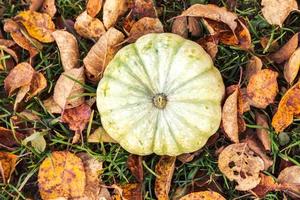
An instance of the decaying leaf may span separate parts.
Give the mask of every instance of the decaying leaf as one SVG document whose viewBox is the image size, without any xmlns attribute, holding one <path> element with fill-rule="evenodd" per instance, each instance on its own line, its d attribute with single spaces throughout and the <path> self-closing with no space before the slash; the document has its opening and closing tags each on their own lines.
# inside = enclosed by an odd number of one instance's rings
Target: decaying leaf
<svg viewBox="0 0 300 200">
<path fill-rule="evenodd" d="M 246 66 L 245 78 L 248 80 L 250 80 L 251 77 L 262 69 L 263 64 L 260 58 L 256 56 L 253 55 L 250 59 Z"/>
<path fill-rule="evenodd" d="M 148 17 L 157 18 L 157 12 L 155 7 L 154 2 L 153 0 L 133 0 L 133 3 L 131 4 L 129 4 L 129 9 L 132 9 L 132 17 L 135 19 L 140 19 L 144 17 Z"/>
<path fill-rule="evenodd" d="M 44 160 L 40 166 L 38 176 L 38 183 L 40 194 L 43 199 L 53 199 L 59 197 L 71 198 L 75 197 L 79 197 L 83 196 L 86 184 L 86 177 L 82 160 L 74 154 L 67 151 L 56 151 L 51 153 L 51 155 Z"/>
<path fill-rule="evenodd" d="M 79 66 L 79 51 L 77 41 L 75 37 L 70 33 L 66 31 L 62 30 L 57 30 L 52 33 L 52 34 L 58 46 L 60 53 L 62 64 L 65 71 L 75 68 Z"/>
<path fill-rule="evenodd" d="M 190 162 L 197 156 L 202 152 L 202 149 L 199 150 L 192 153 L 188 153 L 182 154 L 178 156 L 177 155 L 177 159 L 183 163 L 184 164 L 188 162 Z M 215 134 L 218 135 L 218 133 Z"/>
<path fill-rule="evenodd" d="M 36 40 L 25 34 L 27 33 L 21 29 L 17 23 L 10 19 L 5 21 L 4 28 L 5 32 L 11 33 L 10 34 L 12 38 L 21 48 L 25 49 L 29 52 L 30 56 L 30 58 L 32 58 L 37 55 L 42 47 Z"/>
<path fill-rule="evenodd" d="M 197 40 L 197 43 L 200 44 L 211 57 L 214 60 L 218 52 L 218 47 L 219 39 L 213 35 L 209 35 L 207 36 L 206 36 Z"/>
<path fill-rule="evenodd" d="M 53 96 L 52 96 L 47 99 L 43 101 L 43 103 L 45 107 L 46 110 L 50 113 L 60 113 L 62 112 L 62 108 L 54 101 Z"/>
<path fill-rule="evenodd" d="M 260 181 L 259 172 L 264 169 L 264 164 L 262 159 L 254 155 L 254 152 L 250 150 L 246 143 L 240 143 L 238 144 L 232 144 L 228 146 L 220 153 L 218 161 L 218 165 L 221 172 L 231 181 L 235 180 L 238 184 L 236 187 L 237 190 L 246 191 L 252 189 L 258 185 Z"/>
<path fill-rule="evenodd" d="M 14 111 L 18 110 L 17 109 L 18 104 L 24 99 L 26 95 L 29 91 L 30 89 L 30 85 L 28 84 L 29 85 L 25 85 L 21 87 L 20 88 L 17 93 L 14 105 Z"/>
<path fill-rule="evenodd" d="M 194 192 L 184 196 L 178 200 L 225 200 L 225 198 L 223 196 L 216 192 L 210 191 L 203 191 L 199 192 Z"/>
<path fill-rule="evenodd" d="M 259 139 L 263 145 L 265 150 L 268 151 L 272 150 L 271 149 L 271 141 L 268 129 L 269 129 L 268 120 L 266 116 L 260 113 L 256 112 L 255 115 L 256 120 L 256 124 L 259 126 L 261 126 L 261 128 L 257 128 L 256 130 L 256 134 Z"/>
<path fill-rule="evenodd" d="M 262 144 L 260 142 L 256 137 L 251 136 L 249 137 L 248 137 L 242 142 L 247 143 L 247 144 L 250 149 L 251 150 L 263 160 L 264 164 L 264 169 L 266 170 L 271 166 L 273 165 L 273 160 L 269 157 L 266 154 Z"/>
<path fill-rule="evenodd" d="M 26 99 L 27 100 L 28 100 L 35 96 L 47 87 L 47 81 L 43 74 L 40 72 L 35 72 L 32 78 L 30 85 L 30 90 Z"/>
<path fill-rule="evenodd" d="M 19 145 L 20 141 L 24 138 L 24 135 L 18 132 L 14 132 L 11 130 L 7 129 L 3 127 L 0 127 L 0 149 L 4 148 L 2 147 L 9 149 L 12 147 Z"/>
<path fill-rule="evenodd" d="M 265 108 L 271 103 L 273 103 L 276 96 L 278 92 L 278 85 L 277 81 L 278 73 L 269 69 L 263 69 L 255 74 L 250 78 L 249 83 L 247 87 L 247 93 L 249 100 L 250 105 L 251 105 L 258 108 Z"/>
<path fill-rule="evenodd" d="M 264 198 L 266 195 L 268 193 L 272 191 L 278 190 L 280 189 L 280 185 L 277 183 L 275 181 L 272 176 L 268 176 L 262 173 L 260 173 L 261 180 L 259 184 L 254 188 L 253 187 L 252 192 L 260 198 Z"/>
<path fill-rule="evenodd" d="M 84 103 L 84 98 L 81 94 L 85 91 L 82 85 L 85 81 L 84 72 L 84 68 L 82 67 L 80 68 L 74 68 L 67 71 L 61 74 L 55 85 L 54 90 L 53 98 L 56 103 L 63 109 L 67 109 L 76 107 Z"/>
<path fill-rule="evenodd" d="M 239 141 L 239 137 L 238 118 L 238 89 L 236 89 L 226 100 L 223 107 L 222 114 L 222 126 L 226 134 L 233 142 L 238 143 Z"/>
<path fill-rule="evenodd" d="M 52 19 L 56 13 L 57 10 L 55 4 L 55 0 L 44 0 L 42 5 L 41 10 L 43 13 L 47 13 Z"/>
<path fill-rule="evenodd" d="M 17 156 L 11 153 L 7 152 L 0 152 L 0 182 L 7 183 L 8 183 L 11 176 L 15 168 L 17 160 Z"/>
<path fill-rule="evenodd" d="M 300 46 L 299 48 L 295 50 L 295 51 L 291 56 L 287 62 L 284 67 L 284 76 L 286 81 L 290 84 L 292 84 L 296 77 L 299 71 L 300 65 Z"/>
<path fill-rule="evenodd" d="M 299 115 L 300 113 L 300 98 L 299 100 L 300 92 L 300 82 L 297 82 L 294 86 L 287 91 L 282 98 L 278 106 L 278 110 L 277 111 L 273 117 L 272 121 L 272 125 L 275 129 L 276 132 L 281 132 L 290 125 L 293 121 L 293 117 Z"/>
<path fill-rule="evenodd" d="M 278 177 L 278 183 L 282 184 L 284 187 L 285 191 L 292 197 L 296 199 L 299 199 L 300 197 L 300 167 L 298 166 L 292 166 L 286 168 L 281 171 Z"/>
<path fill-rule="evenodd" d="M 144 17 L 136 22 L 132 27 L 129 33 L 128 43 L 129 42 L 134 42 L 140 37 L 147 34 L 152 33 L 160 33 L 164 32 L 162 23 L 160 21 L 158 18 L 154 18 Z"/>
<path fill-rule="evenodd" d="M 122 199 L 127 200 L 142 200 L 144 199 L 142 195 L 142 184 L 140 183 L 130 183 L 121 186 L 122 192 Z"/>
<path fill-rule="evenodd" d="M 274 53 L 273 52 L 270 56 L 270 59 L 275 61 L 275 62 L 279 64 L 289 59 L 296 49 L 297 49 L 299 41 L 300 34 L 298 33 L 296 33 L 289 41 L 282 46 L 279 50 Z"/>
<path fill-rule="evenodd" d="M 26 85 L 30 85 L 32 78 L 35 72 L 31 65 L 29 63 L 23 62 L 13 68 L 5 79 L 4 82 L 4 87 L 9 96 L 11 96 L 15 90 L 21 87 Z"/>
<path fill-rule="evenodd" d="M 86 11 L 85 11 L 79 15 L 76 19 L 76 21 L 74 25 L 74 27 L 77 33 L 83 37 L 88 38 L 98 38 L 105 33 L 105 29 L 104 26 L 100 20 L 96 18 L 90 17 L 92 16 L 88 15 Z"/>
<path fill-rule="evenodd" d="M 172 25 L 172 33 L 173 33 L 177 34 L 185 38 L 189 37 L 188 36 L 188 29 L 187 25 L 188 25 L 187 17 L 181 17 L 179 18 L 175 18 Z"/>
<path fill-rule="evenodd" d="M 168 194 L 170 190 L 172 177 L 174 172 L 175 166 L 176 157 L 164 156 L 162 156 L 159 161 L 156 165 L 155 168 L 155 172 L 157 175 L 157 177 L 155 181 L 155 194 L 158 199 L 169 199 Z"/>
<path fill-rule="evenodd" d="M 86 8 L 87 11 L 86 11 L 88 15 L 94 18 L 98 14 L 102 7 L 102 0 L 88 0 Z"/>
<path fill-rule="evenodd" d="M 111 60 L 115 54 L 121 47 L 119 44 L 124 40 L 124 36 L 123 33 L 114 28 L 110 28 L 104 35 L 102 35 L 95 45 L 91 48 L 87 55 L 83 60 L 84 65 L 86 70 L 87 77 L 91 80 L 97 82 L 95 81 L 99 81 L 106 67 Z"/>
<path fill-rule="evenodd" d="M 80 153 L 76 155 L 82 160 L 86 177 L 86 184 L 84 193 L 83 197 L 73 199 L 76 200 L 98 200 L 104 197 L 104 198 L 108 197 L 107 200 L 109 200 L 110 195 L 109 194 L 108 189 L 101 186 L 101 180 L 99 177 L 103 170 L 102 166 L 102 162 L 92 157 L 86 153 Z"/>
<path fill-rule="evenodd" d="M 202 31 L 201 29 L 198 21 L 197 18 L 193 17 L 189 17 L 187 18 L 188 24 L 188 29 L 191 34 L 191 36 L 195 37 L 199 37 L 201 35 Z"/>
<path fill-rule="evenodd" d="M 117 21 L 117 19 L 127 11 L 127 4 L 125 0 L 107 0 L 104 2 L 103 11 L 103 20 L 104 26 L 108 29 L 114 26 Z"/>
<path fill-rule="evenodd" d="M 201 17 L 210 19 L 215 21 L 222 22 L 228 25 L 232 31 L 235 31 L 237 24 L 236 19 L 237 21 L 237 16 L 236 14 L 229 11 L 225 8 L 223 7 L 219 7 L 213 4 L 206 4 L 208 5 L 200 4 L 194 4 L 186 10 L 182 12 L 182 13 L 179 17 L 187 16 L 196 17 Z"/>
<path fill-rule="evenodd" d="M 283 24 L 283 23 L 289 14 L 293 11 L 298 9 L 297 1 L 295 0 L 262 0 L 261 5 L 263 6 L 262 11 L 262 13 L 264 17 L 268 22 L 269 23 L 273 25 L 279 25 L 281 28 Z"/>
<path fill-rule="evenodd" d="M 23 11 L 18 14 L 15 18 L 16 21 L 22 23 L 26 29 L 30 36 L 40 41 L 41 42 L 49 43 L 54 41 L 54 40 L 51 33 L 55 30 L 55 26 L 51 19 L 51 18 L 48 14 L 44 13 L 40 13 L 33 11 L 28 10 L 30 11 Z"/>
<path fill-rule="evenodd" d="M 127 161 L 127 165 L 132 174 L 136 179 L 139 183 L 142 183 L 144 179 L 143 166 L 142 162 L 143 160 L 142 156 L 131 154 L 128 157 Z"/>
<path fill-rule="evenodd" d="M 116 141 L 111 138 L 105 130 L 101 127 L 97 128 L 90 136 L 89 134 L 88 141 L 90 143 L 100 143 L 102 142 L 117 143 Z"/>
<path fill-rule="evenodd" d="M 84 103 L 76 107 L 64 110 L 61 117 L 61 121 L 68 124 L 70 129 L 74 131 L 75 131 L 75 135 L 74 135 L 72 143 L 77 143 L 86 125 L 89 121 L 91 113 L 91 109 L 90 106 Z"/>
</svg>

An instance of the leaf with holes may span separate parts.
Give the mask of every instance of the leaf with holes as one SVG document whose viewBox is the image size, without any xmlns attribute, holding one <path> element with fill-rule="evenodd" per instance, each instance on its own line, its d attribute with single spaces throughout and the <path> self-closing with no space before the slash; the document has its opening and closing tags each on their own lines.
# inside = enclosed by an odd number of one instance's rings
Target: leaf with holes
<svg viewBox="0 0 300 200">
<path fill-rule="evenodd" d="M 260 181 L 259 172 L 264 169 L 264 164 L 262 159 L 254 155 L 254 152 L 250 150 L 246 143 L 241 143 L 237 144 L 232 144 L 226 147 L 220 154 L 218 160 L 218 165 L 221 172 L 231 181 L 235 180 L 238 184 L 235 189 L 242 191 L 246 191 L 252 189 L 258 185 Z"/>
</svg>

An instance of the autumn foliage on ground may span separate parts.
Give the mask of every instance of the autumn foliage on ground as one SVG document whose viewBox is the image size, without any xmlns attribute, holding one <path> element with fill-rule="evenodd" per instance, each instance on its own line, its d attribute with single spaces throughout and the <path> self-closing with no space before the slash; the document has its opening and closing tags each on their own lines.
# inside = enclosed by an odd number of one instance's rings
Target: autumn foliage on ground
<svg viewBox="0 0 300 200">
<path fill-rule="evenodd" d="M 26 0 L 22 1 L 6 0 L 0 6 L 0 146 L 0 199 L 107 199 L 137 199 L 178 199 L 182 200 L 199 199 L 207 200 L 240 199 L 300 199 L 300 85 L 299 78 L 300 56 L 300 11 L 296 0 L 249 0 L 245 1 L 227 0 L 176 0 L 172 1 L 156 0 L 79 0 Z M 209 139 L 205 147 L 195 152 L 180 155 L 176 157 L 151 155 L 140 156 L 127 153 L 103 129 L 95 103 L 97 85 L 110 61 L 123 46 L 134 42 L 144 34 L 170 32 L 194 41 L 203 47 L 212 58 L 216 67 L 220 70 L 226 87 L 226 94 L 223 99 L 222 108 L 222 120 L 219 131 Z"/>
</svg>

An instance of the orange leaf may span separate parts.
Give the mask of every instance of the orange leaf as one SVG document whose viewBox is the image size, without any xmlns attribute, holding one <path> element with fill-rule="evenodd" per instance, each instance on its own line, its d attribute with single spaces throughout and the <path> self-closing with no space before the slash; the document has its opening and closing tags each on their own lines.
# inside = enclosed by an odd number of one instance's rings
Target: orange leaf
<svg viewBox="0 0 300 200">
<path fill-rule="evenodd" d="M 43 13 L 47 13 L 51 18 L 53 18 L 57 10 L 55 4 L 55 0 L 44 0 L 42 6 L 41 10 Z"/>
<path fill-rule="evenodd" d="M 114 26 L 120 16 L 124 14 L 127 10 L 127 4 L 125 0 L 108 0 L 104 2 L 103 11 L 103 22 L 104 26 L 108 29 Z"/>
<path fill-rule="evenodd" d="M 284 67 L 284 76 L 286 81 L 290 84 L 292 84 L 296 77 L 299 71 L 300 65 L 300 46 L 299 48 L 295 50 L 295 51 L 291 56 L 287 62 Z"/>
<path fill-rule="evenodd" d="M 260 175 L 261 179 L 260 183 L 256 187 L 252 189 L 252 193 L 253 191 L 259 198 L 263 198 L 265 197 L 267 193 L 280 189 L 280 187 L 274 180 L 271 176 L 268 176 L 262 173 Z"/>
<path fill-rule="evenodd" d="M 142 200 L 144 199 L 142 195 L 142 187 L 141 183 L 130 183 L 125 185 L 124 185 L 120 188 L 122 188 L 122 194 L 123 200 Z"/>
<path fill-rule="evenodd" d="M 245 76 L 248 81 L 251 77 L 252 76 L 258 72 L 262 69 L 263 64 L 260 58 L 256 56 L 252 56 L 248 62 L 246 66 L 246 69 Z"/>
<path fill-rule="evenodd" d="M 55 30 L 55 26 L 51 19 L 51 18 L 48 14 L 44 13 L 40 13 L 33 11 L 28 10 L 30 11 L 23 11 L 18 14 L 15 18 L 16 21 L 21 23 L 24 25 L 30 36 L 42 42 L 49 43 L 54 41 L 54 40 L 51 34 Z"/>
<path fill-rule="evenodd" d="M 155 193 L 157 198 L 162 200 L 169 199 L 168 194 L 170 190 L 172 177 L 174 172 L 175 166 L 176 157 L 164 156 L 162 156 L 159 161 L 156 165 L 155 170 L 155 172 L 157 175 L 155 182 Z"/>
<path fill-rule="evenodd" d="M 6 152 L 0 152 L 0 181 L 2 180 L 3 183 L 8 183 L 11 175 L 13 172 L 15 168 L 17 160 L 17 156 L 13 154 Z"/>
<path fill-rule="evenodd" d="M 225 200 L 225 198 L 221 195 L 219 193 L 211 191 L 200 191 L 202 192 L 197 192 L 191 193 L 187 195 L 186 195 L 179 199 L 180 200 Z"/>
<path fill-rule="evenodd" d="M 96 17 L 97 13 L 98 14 L 102 7 L 102 0 L 88 0 L 86 8 L 87 12 L 87 14 L 91 16 L 92 17 Z"/>
<path fill-rule="evenodd" d="M 273 71 L 269 69 L 263 69 L 255 74 L 250 78 L 249 83 L 247 87 L 247 93 L 249 100 L 250 105 L 254 106 L 258 108 L 265 108 L 271 103 L 273 103 L 276 96 L 278 92 L 278 86 L 277 81 L 278 73 Z"/>
<path fill-rule="evenodd" d="M 300 92 L 300 82 L 298 82 L 291 88 L 285 93 L 280 102 L 277 111 L 273 117 L 272 121 L 272 125 L 275 129 L 276 132 L 280 132 L 282 131 L 290 125 L 293 121 L 293 116 L 299 115 L 300 113 L 300 98 L 299 100 Z"/>
</svg>

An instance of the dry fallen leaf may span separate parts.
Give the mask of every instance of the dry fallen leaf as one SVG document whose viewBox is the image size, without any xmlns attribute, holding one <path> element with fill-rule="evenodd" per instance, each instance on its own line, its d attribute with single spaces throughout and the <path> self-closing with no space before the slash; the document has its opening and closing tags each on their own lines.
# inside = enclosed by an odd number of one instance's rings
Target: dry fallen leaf
<svg viewBox="0 0 300 200">
<path fill-rule="evenodd" d="M 218 161 L 218 165 L 221 172 L 231 181 L 235 180 L 238 184 L 235 189 L 242 191 L 246 191 L 252 189 L 258 185 L 260 181 L 259 172 L 264 169 L 264 164 L 262 159 L 254 155 L 254 152 L 250 150 L 246 143 L 241 143 L 237 144 L 232 144 L 228 146 L 220 153 Z"/>
<path fill-rule="evenodd" d="M 85 153 L 80 153 L 76 155 L 82 160 L 86 177 L 86 182 L 85 189 L 83 197 L 77 198 L 72 199 L 75 200 L 98 200 L 104 197 L 108 199 L 110 196 L 108 191 L 107 188 L 101 186 L 101 180 L 99 176 L 103 171 L 102 164 L 103 163 L 98 160 L 90 156 L 89 154 Z"/>
<path fill-rule="evenodd" d="M 256 195 L 260 198 L 264 198 L 268 192 L 275 191 L 280 189 L 280 185 L 276 183 L 273 177 L 265 175 L 266 174 L 261 173 L 260 175 L 261 179 L 260 183 L 254 188 L 252 190 L 255 194 Z"/>
<path fill-rule="evenodd" d="M 264 169 L 266 170 L 271 166 L 273 165 L 273 160 L 269 157 L 267 155 L 264 150 L 263 146 L 257 138 L 251 136 L 249 137 L 248 137 L 242 142 L 247 143 L 247 144 L 250 149 L 251 150 L 263 160 L 264 164 Z"/>
<path fill-rule="evenodd" d="M 156 165 L 155 168 L 155 172 L 157 175 L 155 182 L 155 194 L 158 200 L 159 199 L 169 199 L 168 194 L 170 190 L 172 177 L 174 172 L 175 166 L 176 157 L 164 156 L 162 156 L 159 161 Z"/>
<path fill-rule="evenodd" d="M 290 57 L 294 52 L 297 48 L 298 47 L 298 43 L 300 35 L 299 33 L 296 33 L 294 36 L 277 51 L 276 52 L 271 54 L 270 57 L 270 59 L 275 61 L 275 62 L 279 64 L 290 58 Z"/>
<path fill-rule="evenodd" d="M 185 38 L 189 37 L 188 36 L 188 29 L 187 25 L 188 25 L 187 17 L 182 17 L 178 18 L 175 18 L 172 25 L 172 33 L 179 35 Z"/>
<path fill-rule="evenodd" d="M 119 44 L 124 40 L 124 36 L 123 33 L 114 28 L 110 28 L 104 35 L 102 35 L 95 45 L 91 48 L 87 55 L 83 60 L 84 65 L 86 70 L 87 77 L 91 80 L 96 82 L 99 81 L 106 67 L 111 60 L 115 54 L 121 47 Z"/>
<path fill-rule="evenodd" d="M 210 19 L 215 21 L 222 22 L 228 25 L 232 31 L 235 31 L 237 24 L 236 19 L 237 21 L 237 15 L 234 13 L 229 11 L 225 8 L 223 7 L 219 7 L 213 4 L 206 4 L 208 5 L 200 4 L 194 4 L 186 10 L 182 12 L 182 13 L 179 17 L 187 16 L 196 17 L 201 17 Z"/>
<path fill-rule="evenodd" d="M 132 17 L 136 19 L 140 19 L 144 17 L 149 17 L 156 18 L 158 17 L 157 12 L 155 7 L 154 2 L 153 0 L 133 0 L 133 3 L 129 5 L 129 9 L 132 9 Z"/>
<path fill-rule="evenodd" d="M 139 183 L 142 183 L 144 179 L 143 167 L 142 160 L 143 162 L 143 157 L 138 155 L 130 154 L 128 157 L 127 161 L 127 165 L 132 174 L 136 179 Z"/>
<path fill-rule="evenodd" d="M 257 128 L 256 130 L 256 134 L 259 139 L 263 145 L 265 150 L 268 151 L 272 150 L 271 149 L 271 140 L 268 129 L 269 129 L 268 120 L 266 116 L 260 113 L 256 112 L 255 115 L 256 120 L 256 124 L 259 126 L 261 126 L 261 128 Z"/>
<path fill-rule="evenodd" d="M 33 11 L 28 10 L 30 11 L 23 11 L 18 14 L 14 19 L 18 22 L 22 23 L 28 32 L 30 36 L 40 41 L 41 42 L 49 43 L 54 41 L 54 40 L 51 34 L 55 30 L 55 26 L 51 19 L 51 18 L 48 14 L 44 13 L 40 13 Z"/>
<path fill-rule="evenodd" d="M 26 85 L 25 85 L 21 87 L 20 88 L 17 93 L 14 105 L 14 111 L 16 111 L 18 107 L 18 105 L 25 97 L 28 92 L 29 92 L 30 88 L 30 84 Z"/>
<path fill-rule="evenodd" d="M 223 107 L 222 112 L 222 126 L 226 134 L 233 142 L 238 143 L 239 141 L 239 137 L 238 118 L 238 95 L 239 89 L 237 88 L 226 100 Z"/>
<path fill-rule="evenodd" d="M 45 0 L 29 0 L 30 4 L 29 6 L 29 10 L 34 11 L 40 10 L 39 9 L 42 5 L 44 1 Z"/>
<path fill-rule="evenodd" d="M 290 84 L 292 84 L 294 81 L 299 71 L 300 65 L 300 46 L 299 48 L 295 50 L 295 51 L 291 56 L 287 62 L 284 67 L 284 76 L 286 81 Z"/>
<path fill-rule="evenodd" d="M 129 33 L 128 43 L 129 42 L 131 43 L 134 42 L 140 37 L 147 34 L 152 33 L 160 33 L 164 32 L 162 23 L 161 22 L 158 18 L 153 18 L 145 17 L 139 20 L 134 24 L 133 25 Z"/>
<path fill-rule="evenodd" d="M 17 160 L 17 156 L 11 153 L 7 152 L 0 152 L 0 182 L 3 182 L 4 184 L 8 183 L 11 176 L 15 168 Z"/>
<path fill-rule="evenodd" d="M 87 11 L 86 11 L 88 15 L 94 18 L 98 14 L 102 7 L 102 0 L 88 0 L 86 8 Z"/>
<path fill-rule="evenodd" d="M 260 38 L 260 43 L 264 50 L 263 52 L 274 52 L 278 50 L 279 49 L 279 45 L 277 40 L 274 40 L 266 36 L 264 36 Z M 271 40 L 273 41 L 270 41 Z"/>
<path fill-rule="evenodd" d="M 249 83 L 247 87 L 247 93 L 250 105 L 254 106 L 255 107 L 264 109 L 265 108 L 271 103 L 273 103 L 276 96 L 278 92 L 278 85 L 277 81 L 278 73 L 269 69 L 264 69 L 251 76 L 249 82 Z"/>
<path fill-rule="evenodd" d="M 144 199 L 142 195 L 142 184 L 140 183 L 130 183 L 121 186 L 122 192 L 122 199 L 127 200 L 142 200 Z"/>
<path fill-rule="evenodd" d="M 209 35 L 204 37 L 203 37 L 196 41 L 199 45 L 200 44 L 211 57 L 214 60 L 218 52 L 218 47 L 219 39 L 213 35 Z"/>
<path fill-rule="evenodd" d="M 197 18 L 193 17 L 189 17 L 187 18 L 188 24 L 188 29 L 191 34 L 192 37 L 199 37 L 201 35 L 202 31 L 198 21 Z"/>
<path fill-rule="evenodd" d="M 80 68 L 74 68 L 67 71 L 61 74 L 55 85 L 54 90 L 53 98 L 54 100 L 63 110 L 76 107 L 84 103 L 84 98 L 81 94 L 85 91 L 82 85 L 85 81 L 84 72 L 84 68 L 82 67 Z"/>
<path fill-rule="evenodd" d="M 35 72 L 31 65 L 29 63 L 23 62 L 13 68 L 5 79 L 4 82 L 4 87 L 9 96 L 11 96 L 15 90 L 21 87 L 26 85 L 30 85 L 32 78 Z"/>
<path fill-rule="evenodd" d="M 0 149 L 5 148 L 11 150 L 10 148 L 15 146 L 19 145 L 20 141 L 24 138 L 24 135 L 18 132 L 13 131 L 5 128 L 4 127 L 0 127 Z"/>
<path fill-rule="evenodd" d="M 111 138 L 105 130 L 101 127 L 97 128 L 90 136 L 89 134 L 88 141 L 90 143 L 100 143 L 102 142 L 117 143 L 116 141 Z"/>
<path fill-rule="evenodd" d="M 43 13 L 47 13 L 51 18 L 53 18 L 57 11 L 55 4 L 55 0 L 44 0 L 42 5 L 41 10 Z"/>
<path fill-rule="evenodd" d="M 96 18 L 94 18 L 88 15 L 86 11 L 85 11 L 79 15 L 76 19 L 76 21 L 74 25 L 74 27 L 77 33 L 81 36 L 87 38 L 98 38 L 105 33 L 105 29 L 104 26 L 100 20 Z"/>
<path fill-rule="evenodd" d="M 117 21 L 117 19 L 127 11 L 127 2 L 124 0 L 107 0 L 104 2 L 103 11 L 103 20 L 104 26 L 108 29 L 114 26 Z"/>
<path fill-rule="evenodd" d="M 44 106 L 46 110 L 50 113 L 60 113 L 62 112 L 62 108 L 60 108 L 60 107 L 54 100 L 52 95 L 51 97 L 50 97 L 47 99 L 43 101 Z"/>
<path fill-rule="evenodd" d="M 293 117 L 299 115 L 300 113 L 300 98 L 299 100 L 300 92 L 300 82 L 298 82 L 284 94 L 278 106 L 278 110 L 277 111 L 273 117 L 272 121 L 272 125 L 277 133 L 281 132 L 290 125 L 293 121 Z"/>
<path fill-rule="evenodd" d="M 250 59 L 246 66 L 245 78 L 248 80 L 255 74 L 261 70 L 263 65 L 263 64 L 260 58 L 258 57 L 253 55 Z"/>
<path fill-rule="evenodd" d="M 43 74 L 41 72 L 37 72 L 33 75 L 30 85 L 30 90 L 26 99 L 26 101 L 30 99 L 35 96 L 47 87 L 47 81 Z"/>
<path fill-rule="evenodd" d="M 65 71 L 75 68 L 79 66 L 79 51 L 77 41 L 75 37 L 70 33 L 66 31 L 62 30 L 57 30 L 52 33 L 52 34 L 56 42 L 60 52 L 61 60 L 63 67 Z"/>
<path fill-rule="evenodd" d="M 44 160 L 40 166 L 38 176 L 38 181 L 39 191 L 42 199 L 53 199 L 59 197 L 63 197 L 70 198 L 79 197 L 83 196 L 86 184 L 86 175 L 84 170 L 84 166 L 82 160 L 74 154 L 67 151 L 56 151 L 51 153 L 51 155 Z"/>
<path fill-rule="evenodd" d="M 91 110 L 90 106 L 84 103 L 74 108 L 66 109 L 64 110 L 61 117 L 61 122 L 66 123 L 68 124 L 70 129 L 74 131 L 75 131 L 75 135 L 74 135 L 72 143 L 77 143 L 86 125 L 89 121 L 90 120 Z"/>
<path fill-rule="evenodd" d="M 300 167 L 298 166 L 292 166 L 286 168 L 281 171 L 278 177 L 278 183 L 282 184 L 284 188 L 284 191 L 288 192 L 286 193 L 288 194 L 295 199 L 299 199 L 300 197 Z"/>
<path fill-rule="evenodd" d="M 210 191 L 203 191 L 199 192 L 194 192 L 184 196 L 179 199 L 180 200 L 225 200 L 225 198 L 223 196 L 216 192 Z"/>
<path fill-rule="evenodd" d="M 5 32 L 11 33 L 10 34 L 11 36 L 14 41 L 22 48 L 28 51 L 30 55 L 30 58 L 32 58 L 38 54 L 42 47 L 36 40 L 27 35 L 25 31 L 21 29 L 17 23 L 10 19 L 5 21 L 4 28 Z"/>
<path fill-rule="evenodd" d="M 273 25 L 279 25 L 281 28 L 283 24 L 283 23 L 289 14 L 293 11 L 298 9 L 297 1 L 295 0 L 262 0 L 261 4 L 263 8 L 262 9 L 262 13 L 267 22 Z"/>
<path fill-rule="evenodd" d="M 8 54 L 13 58 L 16 63 L 18 63 L 19 60 L 17 55 L 15 51 L 5 46 L 1 45 L 0 46 L 0 51 L 2 51 Z"/>
</svg>

